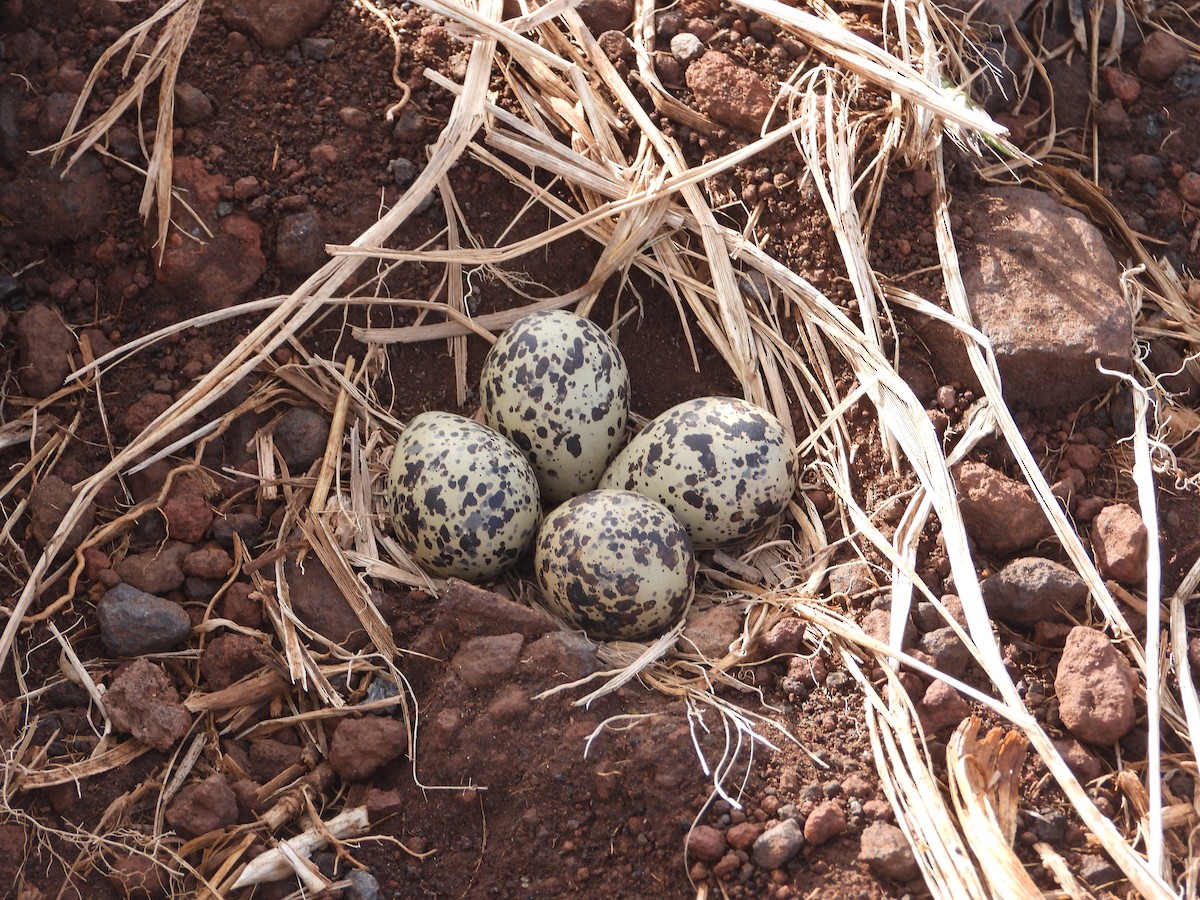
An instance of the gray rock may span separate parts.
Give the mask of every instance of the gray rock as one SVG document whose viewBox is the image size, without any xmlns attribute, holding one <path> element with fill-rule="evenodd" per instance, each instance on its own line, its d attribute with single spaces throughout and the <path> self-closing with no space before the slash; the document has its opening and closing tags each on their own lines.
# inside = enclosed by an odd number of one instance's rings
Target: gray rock
<svg viewBox="0 0 1200 900">
<path fill-rule="evenodd" d="M 934 667 L 940 671 L 955 677 L 962 676 L 972 658 L 970 650 L 949 625 L 928 632 L 921 637 L 916 649 L 932 658 Z"/>
<path fill-rule="evenodd" d="M 1040 621 L 1066 622 L 1081 610 L 1088 596 L 1088 588 L 1076 572 L 1050 560 L 1032 557 L 1014 560 L 997 573 L 983 580 L 981 587 L 989 613 L 996 619 L 1013 625 L 1033 625 Z"/>
<path fill-rule="evenodd" d="M 276 238 L 276 254 L 281 269 L 291 275 L 306 276 L 317 270 L 328 258 L 325 248 L 326 242 L 322 223 L 314 213 L 306 211 L 286 215 L 279 222 Z"/>
<path fill-rule="evenodd" d="M 101 598 L 96 610 L 102 642 L 108 654 L 115 657 L 130 657 L 172 650 L 187 638 L 191 631 L 191 621 L 183 607 L 166 599 L 143 592 L 127 584 L 120 584 L 110 590 Z"/>
<path fill-rule="evenodd" d="M 865 828 L 861 838 L 861 847 L 858 859 L 866 864 L 876 875 L 898 882 L 907 882 L 916 878 L 920 872 L 918 864 L 911 848 L 902 830 L 897 826 L 877 820 Z"/>
<path fill-rule="evenodd" d="M 368 872 L 360 870 L 352 870 L 346 878 L 350 883 L 343 896 L 348 900 L 384 900 L 384 895 L 378 881 L 375 876 Z"/>
<path fill-rule="evenodd" d="M 695 35 L 689 32 L 682 32 L 671 38 L 670 43 L 671 52 L 679 62 L 686 64 L 704 54 L 704 46 L 702 41 Z"/>
<path fill-rule="evenodd" d="M 275 443 L 293 476 L 305 473 L 315 461 L 324 454 L 330 431 L 330 421 L 316 412 L 303 408 L 294 408 L 285 413 L 276 425 L 274 433 Z"/>
<path fill-rule="evenodd" d="M 1118 867 L 1102 856 L 1090 854 L 1080 857 L 1079 875 L 1087 884 L 1093 887 L 1097 887 L 1111 883 L 1122 877 L 1121 872 Z"/>
<path fill-rule="evenodd" d="M 1097 371 L 1095 363 L 1123 372 L 1131 366 L 1133 316 L 1120 291 L 1120 270 L 1098 230 L 1084 218 L 1049 196 L 1025 188 L 1008 187 L 983 190 L 974 205 L 963 211 L 964 226 L 974 229 L 974 239 L 962 252 L 963 277 L 975 322 L 993 343 L 1007 400 L 1035 408 L 1070 409 L 1112 387 L 1113 379 Z M 918 330 L 946 375 L 977 387 L 959 336 L 943 323 L 922 323 Z"/>
<path fill-rule="evenodd" d="M 800 825 L 793 819 L 787 819 L 770 828 L 757 838 L 752 847 L 752 857 L 756 865 L 764 869 L 775 869 L 783 866 L 798 854 L 805 844 L 805 839 Z"/>
<path fill-rule="evenodd" d="M 174 110 L 175 120 L 177 124 L 185 127 L 197 124 L 211 117 L 214 111 L 214 107 L 210 98 L 199 88 L 191 84 L 181 83 L 176 85 L 174 93 L 175 106 Z"/>
<path fill-rule="evenodd" d="M 942 4 L 964 13 L 970 13 L 970 23 L 977 27 L 991 26 L 1002 32 L 1007 32 L 1009 27 L 1009 16 L 1014 22 L 1019 20 L 1031 3 L 1031 0 L 984 0 L 972 3 L 968 0 L 942 0 Z"/>
<path fill-rule="evenodd" d="M 329 38 L 306 38 L 301 41 L 301 52 L 304 58 L 314 61 L 324 61 L 329 59 L 337 42 Z"/>
</svg>

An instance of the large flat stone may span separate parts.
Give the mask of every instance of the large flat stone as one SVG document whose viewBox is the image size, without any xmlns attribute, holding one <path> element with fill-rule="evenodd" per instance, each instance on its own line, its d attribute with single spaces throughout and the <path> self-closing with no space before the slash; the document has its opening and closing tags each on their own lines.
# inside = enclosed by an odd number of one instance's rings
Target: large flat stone
<svg viewBox="0 0 1200 900">
<path fill-rule="evenodd" d="M 1082 216 L 1048 196 L 1025 188 L 1002 187 L 985 190 L 963 213 L 963 230 L 973 229 L 971 241 L 960 240 L 962 273 L 975 323 L 992 342 L 1001 373 L 1005 397 L 1011 404 L 1039 409 L 1070 409 L 1110 388 L 1115 380 L 1095 369 L 1097 360 L 1110 369 L 1125 371 L 1131 366 L 1133 315 L 1122 296 L 1119 284 L 1121 270 L 1097 230 Z M 944 377 L 978 387 L 960 339 L 945 325 L 925 322 L 918 327 Z"/>
</svg>

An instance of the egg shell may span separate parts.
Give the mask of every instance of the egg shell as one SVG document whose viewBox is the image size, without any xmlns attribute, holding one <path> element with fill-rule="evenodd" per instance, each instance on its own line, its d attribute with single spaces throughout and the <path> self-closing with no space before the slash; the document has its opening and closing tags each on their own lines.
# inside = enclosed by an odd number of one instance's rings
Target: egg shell
<svg viewBox="0 0 1200 900">
<path fill-rule="evenodd" d="M 663 505 L 641 495 L 626 491 L 600 490 L 586 493 L 559 506 L 546 517 L 535 543 L 534 574 L 547 607 L 597 640 L 636 640 L 659 633 L 680 620 L 689 600 L 697 568 L 695 555 L 685 530 Z"/>
<path fill-rule="evenodd" d="M 786 507 L 796 488 L 796 464 L 794 443 L 776 416 L 746 401 L 734 398 L 708 397 L 687 401 L 664 412 L 638 433 L 612 463 L 599 484 L 601 488 L 632 490 L 652 498 L 666 505 L 687 529 L 695 548 L 728 547 L 742 542 L 766 528 Z"/>
<path fill-rule="evenodd" d="M 386 498 L 397 537 L 403 547 L 424 569 L 438 576 L 477 580 L 492 578 L 514 562 L 527 550 L 536 534 L 541 514 L 539 490 L 532 468 L 518 449 L 490 428 L 455 414 L 433 410 L 414 417 L 401 435 L 394 452 L 387 481 Z"/>
<path fill-rule="evenodd" d="M 624 439 L 629 406 L 629 378 L 626 364 L 615 343 L 604 330 L 586 318 L 564 311 L 540 311 L 521 318 L 498 339 L 485 359 L 480 382 L 481 405 L 486 423 L 519 447 L 532 464 L 538 478 L 544 502 L 553 506 L 595 487 Z"/>
</svg>

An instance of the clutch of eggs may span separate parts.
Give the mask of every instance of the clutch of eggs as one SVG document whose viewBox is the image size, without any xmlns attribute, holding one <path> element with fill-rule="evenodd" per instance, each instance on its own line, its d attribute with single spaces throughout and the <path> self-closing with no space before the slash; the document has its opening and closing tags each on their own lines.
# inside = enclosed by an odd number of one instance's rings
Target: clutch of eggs
<svg viewBox="0 0 1200 900">
<path fill-rule="evenodd" d="M 686 530 L 662 504 L 630 491 L 598 490 L 581 495 L 557 507 L 545 520 L 535 542 L 534 571 L 546 606 L 597 640 L 636 640 L 653 635 L 674 624 L 682 615 L 690 597 L 697 564 Z"/>
<path fill-rule="evenodd" d="M 430 411 L 415 416 L 400 436 L 390 465 L 386 497 L 396 534 L 404 550 L 426 570 L 438 576 L 480 581 L 494 577 L 526 552 L 536 534 L 541 515 L 540 493 L 536 477 L 527 459 L 508 441 L 488 427 L 450 412 Z"/>
<path fill-rule="evenodd" d="M 634 491 L 663 503 L 686 528 L 695 548 L 727 547 L 740 543 L 764 530 L 786 507 L 796 488 L 795 445 L 778 419 L 770 413 L 741 399 L 710 397 L 686 401 L 664 412 L 636 435 L 611 464 L 601 480 L 599 487 Z"/>
<path fill-rule="evenodd" d="M 480 381 L 481 404 L 485 422 L 520 448 L 534 467 L 545 503 L 555 505 L 594 488 L 623 441 L 628 414 L 629 378 L 625 361 L 610 335 L 590 320 L 566 311 L 540 311 L 521 318 L 496 341 L 485 360 Z"/>
</svg>

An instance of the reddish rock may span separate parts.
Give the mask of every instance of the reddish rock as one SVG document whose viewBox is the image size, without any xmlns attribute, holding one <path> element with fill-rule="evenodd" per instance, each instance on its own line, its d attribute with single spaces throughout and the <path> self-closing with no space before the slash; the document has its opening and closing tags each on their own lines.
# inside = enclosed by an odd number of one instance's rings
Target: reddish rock
<svg viewBox="0 0 1200 900">
<path fill-rule="evenodd" d="M 251 771 L 255 777 L 265 783 L 270 781 L 291 767 L 301 763 L 303 758 L 303 750 L 300 746 L 289 744 L 270 738 L 251 741 L 249 749 L 249 756 Z"/>
<path fill-rule="evenodd" d="M 527 718 L 531 708 L 530 699 L 526 691 L 513 684 L 509 684 L 498 687 L 496 695 L 488 705 L 485 712 L 488 718 L 499 725 L 513 724 Z"/>
<path fill-rule="evenodd" d="M 1045 409 L 1071 409 L 1107 390 L 1115 381 L 1095 368 L 1097 360 L 1110 370 L 1128 371 L 1131 365 L 1133 315 L 1122 294 L 1120 284 L 1121 271 L 1098 230 L 1081 215 L 1045 194 L 1022 187 L 984 189 L 962 212 L 964 226 L 974 230 L 974 239 L 961 250 L 961 268 L 973 318 L 992 344 L 1000 370 L 1005 397 L 1013 404 Z M 974 388 L 978 386 L 959 335 L 943 323 L 928 321 L 917 329 L 943 371 Z"/>
<path fill-rule="evenodd" d="M 892 614 L 890 610 L 881 608 L 869 610 L 862 620 L 862 628 L 871 637 L 885 644 L 889 644 Z M 911 647 L 917 638 L 917 632 L 915 626 L 910 620 L 905 620 L 902 638 L 902 647 Z"/>
<path fill-rule="evenodd" d="M 1125 103 L 1131 103 L 1138 99 L 1141 89 L 1140 83 L 1136 78 L 1113 67 L 1107 67 L 1100 70 L 1100 74 L 1113 98 Z"/>
<path fill-rule="evenodd" d="M 585 637 L 569 632 L 551 632 L 527 645 L 522 655 L 522 663 L 528 670 L 570 681 L 576 680 L 594 672 L 598 668 L 595 645 Z"/>
<path fill-rule="evenodd" d="M 400 813 L 404 806 L 402 795 L 397 790 L 384 790 L 372 788 L 367 791 L 366 804 L 369 821 L 373 824 Z"/>
<path fill-rule="evenodd" d="M 853 772 L 842 781 L 842 789 L 848 796 L 860 799 L 865 799 L 871 797 L 875 792 L 874 788 L 869 780 L 862 774 L 858 772 Z"/>
<path fill-rule="evenodd" d="M 117 732 L 130 733 L 134 738 L 165 753 L 189 731 L 192 716 L 181 703 L 177 691 L 167 675 L 160 667 L 140 657 L 119 670 L 113 684 L 104 696 L 105 709 Z"/>
<path fill-rule="evenodd" d="M 1069 444 L 1063 454 L 1063 462 L 1067 465 L 1084 472 L 1092 472 L 1098 467 L 1104 457 L 1101 449 L 1093 444 L 1084 443 L 1082 444 Z"/>
<path fill-rule="evenodd" d="M 516 670 L 524 640 L 520 634 L 474 637 L 463 643 L 451 661 L 451 669 L 469 686 L 478 689 L 492 686 Z"/>
<path fill-rule="evenodd" d="M 18 366 L 16 373 L 23 392 L 34 399 L 43 399 L 61 388 L 66 378 L 74 369 L 72 355 L 76 349 L 75 338 L 58 314 L 45 305 L 34 304 L 17 321 Z"/>
<path fill-rule="evenodd" d="M 732 128 L 755 133 L 761 130 L 773 99 L 770 91 L 757 75 L 748 69 L 737 65 L 732 58 L 718 51 L 710 50 L 689 66 L 685 74 L 685 80 L 702 111 L 714 121 Z"/>
<path fill-rule="evenodd" d="M 115 853 L 108 857 L 108 880 L 129 900 L 160 900 L 167 895 L 169 879 L 164 870 L 155 860 L 138 854 Z"/>
<path fill-rule="evenodd" d="M 289 556 L 285 565 L 285 572 L 289 587 L 289 596 L 293 609 L 304 623 L 326 639 L 352 651 L 365 647 L 368 639 L 361 623 L 334 580 L 314 554 L 309 553 L 304 560 L 303 568 L 297 565 L 294 554 Z"/>
<path fill-rule="evenodd" d="M 1053 741 L 1056 748 L 1076 777 L 1083 781 L 1087 782 L 1099 777 L 1103 770 L 1100 759 L 1093 753 L 1072 737 Z"/>
<path fill-rule="evenodd" d="M 731 604 L 720 603 L 700 612 L 694 612 L 689 616 L 683 633 L 679 642 L 679 648 L 686 653 L 698 653 L 704 658 L 715 661 L 728 655 L 730 644 L 740 635 L 742 622 L 739 609 Z"/>
<path fill-rule="evenodd" d="M 284 50 L 298 43 L 324 23 L 333 7 L 333 0 L 229 0 L 224 7 L 221 17 L 228 28 L 247 33 L 267 50 Z"/>
<path fill-rule="evenodd" d="M 1125 658 L 1100 631 L 1084 626 L 1073 628 L 1067 640 L 1055 680 L 1055 688 L 1059 702 L 1059 713 L 1064 726 L 1076 737 L 1085 742 L 1100 745 L 1110 745 L 1120 740 L 1133 727 L 1135 720 L 1134 698 L 1138 680 L 1136 673 Z"/>
<path fill-rule="evenodd" d="M 88 547 L 83 551 L 84 565 L 84 578 L 90 581 L 95 581 L 103 570 L 111 570 L 111 562 L 107 554 L 95 547 Z"/>
<path fill-rule="evenodd" d="M 201 782 L 190 784 L 182 788 L 166 809 L 166 820 L 174 830 L 187 837 L 195 837 L 236 824 L 238 816 L 237 798 L 222 774 L 214 773 Z"/>
<path fill-rule="evenodd" d="M 1188 203 L 1194 205 L 1200 205 L 1200 173 L 1192 172 L 1186 172 L 1179 180 L 1177 186 L 1178 192 L 1181 198 Z"/>
<path fill-rule="evenodd" d="M 725 833 L 726 840 L 732 849 L 744 851 L 750 849 L 754 843 L 762 834 L 766 828 L 764 823 L 746 821 L 732 826 Z"/>
<path fill-rule="evenodd" d="M 706 863 L 715 863 L 721 859 L 729 848 L 724 834 L 716 828 L 706 825 L 698 825 L 688 833 L 686 841 L 686 851 L 689 856 Z"/>
<path fill-rule="evenodd" d="M 240 625 L 252 628 L 257 628 L 263 623 L 263 610 L 260 602 L 249 597 L 255 591 L 253 585 L 243 582 L 235 582 L 227 590 L 221 602 L 221 612 L 224 617 Z"/>
<path fill-rule="evenodd" d="M 194 543 L 202 540 L 212 522 L 214 513 L 205 495 L 203 484 L 191 475 L 183 475 L 175 479 L 162 507 L 162 514 L 166 520 L 168 535 L 174 540 Z"/>
<path fill-rule="evenodd" d="M 132 437 L 138 435 L 173 404 L 173 399 L 170 395 L 154 392 L 148 392 L 142 395 L 127 408 L 121 418 L 121 422 L 127 434 Z"/>
<path fill-rule="evenodd" d="M 87 153 L 64 174 L 60 168 L 51 168 L 47 156 L 24 159 L 13 179 L 0 184 L 0 207 L 26 240 L 32 243 L 50 245 L 91 240 L 104 230 L 109 212 L 117 207 L 114 201 L 113 182 L 95 154 Z"/>
<path fill-rule="evenodd" d="M 234 213 L 219 220 L 212 236 L 201 243 L 173 232 L 168 238 L 166 250 L 160 260 L 158 248 L 153 249 L 156 279 L 160 287 L 179 302 L 192 301 L 209 310 L 216 310 L 234 305 L 246 296 L 266 270 L 266 260 L 261 248 L 262 228 L 245 214 Z"/>
<path fill-rule="evenodd" d="M 807 626 L 804 621 L 796 617 L 788 617 L 781 620 L 771 627 L 765 635 L 759 639 L 760 655 L 765 658 L 782 654 L 791 654 L 799 652 L 803 645 Z"/>
<path fill-rule="evenodd" d="M 971 714 L 970 707 L 955 688 L 940 680 L 935 680 L 929 686 L 923 695 L 919 709 L 927 730 L 935 733 L 955 727 L 965 718 Z"/>
<path fill-rule="evenodd" d="M 847 825 L 844 811 L 839 804 L 834 801 L 830 800 L 821 803 L 810 813 L 805 822 L 803 831 L 806 843 L 813 846 L 818 846 L 839 835 L 846 831 Z"/>
<path fill-rule="evenodd" d="M 1132 129 L 1132 123 L 1124 106 L 1119 99 L 1111 99 L 1101 104 L 1095 111 L 1095 121 L 1101 134 L 1108 137 L 1116 137 L 1128 134 Z"/>
<path fill-rule="evenodd" d="M 551 632 L 557 632 L 558 628 L 546 615 L 493 592 L 456 579 L 450 579 L 435 609 L 432 622 L 413 645 L 412 651 L 444 659 L 454 652 L 464 639 L 475 636 L 519 633 L 527 640 L 532 640 Z"/>
<path fill-rule="evenodd" d="M 233 566 L 233 561 L 229 554 L 221 547 L 210 545 L 198 549 L 188 554 L 183 560 L 182 569 L 185 575 L 214 580 L 222 580 L 227 577 Z"/>
<path fill-rule="evenodd" d="M 29 494 L 30 533 L 37 544 L 44 548 L 60 531 L 65 514 L 75 500 L 78 492 L 56 475 L 50 474 L 42 478 Z M 81 516 L 66 537 L 59 554 L 73 551 L 90 532 L 95 520 L 95 504 L 88 503 L 84 508 Z"/>
<path fill-rule="evenodd" d="M 1091 538 L 1098 568 L 1105 577 L 1130 585 L 1139 584 L 1145 579 L 1148 548 L 1148 532 L 1140 514 L 1128 504 L 1121 503 L 1105 507 L 1093 520 Z"/>
<path fill-rule="evenodd" d="M 369 778 L 381 767 L 397 759 L 406 753 L 408 748 L 408 735 L 402 723 L 394 719 L 375 716 L 367 716 L 360 719 L 348 719 L 341 722 L 334 734 L 330 749 L 329 762 L 340 777 L 347 781 L 357 781 Z"/>
<path fill-rule="evenodd" d="M 201 660 L 200 669 L 211 690 L 221 690 L 262 667 L 263 663 L 259 655 L 260 643 L 252 637 L 235 633 L 221 634 L 206 645 Z"/>
<path fill-rule="evenodd" d="M 985 551 L 1005 555 L 1026 548 L 1051 534 L 1051 529 L 1030 488 L 979 462 L 966 461 L 955 468 L 954 475 L 963 517 L 968 533 L 979 548 Z"/>
<path fill-rule="evenodd" d="M 1138 73 L 1148 81 L 1161 82 L 1168 80 L 1187 62 L 1188 56 L 1187 48 L 1174 36 L 1164 31 L 1157 31 L 1144 41 L 1138 61 Z"/>
<path fill-rule="evenodd" d="M 199 88 L 187 83 L 177 83 L 174 92 L 174 119 L 176 124 L 186 127 L 197 124 L 211 117 L 214 111 L 213 101 Z"/>
<path fill-rule="evenodd" d="M 188 545 L 177 541 L 170 541 L 160 548 L 128 556 L 116 563 L 114 569 L 125 583 L 146 593 L 161 596 L 181 587 L 185 579 L 181 563 L 191 549 Z"/>
</svg>

